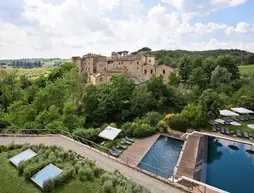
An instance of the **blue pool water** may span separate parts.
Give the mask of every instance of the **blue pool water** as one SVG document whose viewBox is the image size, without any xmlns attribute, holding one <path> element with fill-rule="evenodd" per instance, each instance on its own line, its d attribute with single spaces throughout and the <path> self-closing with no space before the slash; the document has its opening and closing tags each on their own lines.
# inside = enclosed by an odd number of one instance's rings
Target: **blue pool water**
<svg viewBox="0 0 254 193">
<path fill-rule="evenodd" d="M 171 138 L 163 136 L 160 136 L 147 153 L 138 165 L 138 167 L 139 167 L 143 169 L 156 174 L 162 177 L 167 178 L 171 177 L 173 175 L 175 166 L 176 166 L 183 145 L 183 141 L 178 140 Z M 155 169 L 158 168 L 159 170 Z"/>
<path fill-rule="evenodd" d="M 35 182 L 38 186 L 42 187 L 44 182 L 51 178 L 53 178 L 57 176 L 62 173 L 62 170 L 51 164 L 47 166 L 40 171 L 31 178 L 31 180 Z"/>
<path fill-rule="evenodd" d="M 254 193 L 254 186 L 253 182 L 254 178 L 254 154 L 247 151 L 251 150 L 251 146 L 246 144 L 231 141 L 218 138 L 209 137 L 208 142 L 208 152 L 206 182 L 208 184 L 233 193 Z"/>
</svg>

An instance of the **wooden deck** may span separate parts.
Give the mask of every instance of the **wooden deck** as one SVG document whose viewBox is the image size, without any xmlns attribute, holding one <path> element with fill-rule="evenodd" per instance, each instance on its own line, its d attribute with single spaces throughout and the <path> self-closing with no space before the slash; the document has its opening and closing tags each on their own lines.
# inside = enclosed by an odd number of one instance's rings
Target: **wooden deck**
<svg viewBox="0 0 254 193">
<path fill-rule="evenodd" d="M 195 169 L 197 160 L 199 147 L 200 139 L 200 138 L 202 135 L 194 133 L 188 137 L 187 141 L 182 157 L 180 161 L 179 167 L 177 171 L 177 177 L 185 176 L 189 178 L 194 178 Z"/>
<path fill-rule="evenodd" d="M 128 161 L 129 163 L 127 164 L 130 164 L 135 167 L 135 166 L 139 165 L 138 164 L 149 150 L 156 140 L 159 138 L 160 134 L 155 134 L 153 136 L 141 139 L 136 139 L 133 144 L 128 147 L 127 150 L 126 150 L 121 154 L 120 159 L 124 159 L 124 160 L 128 159 L 130 161 Z"/>
</svg>

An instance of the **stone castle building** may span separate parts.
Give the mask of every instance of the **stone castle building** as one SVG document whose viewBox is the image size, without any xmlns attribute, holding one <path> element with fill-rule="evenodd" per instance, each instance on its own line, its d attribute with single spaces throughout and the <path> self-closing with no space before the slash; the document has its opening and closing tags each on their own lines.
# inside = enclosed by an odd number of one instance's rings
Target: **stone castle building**
<svg viewBox="0 0 254 193">
<path fill-rule="evenodd" d="M 78 67 L 79 72 L 88 72 L 88 81 L 95 85 L 105 83 L 111 80 L 112 75 L 117 74 L 125 74 L 129 77 L 135 80 L 135 84 L 140 84 L 147 81 L 154 74 L 158 76 L 162 75 L 165 83 L 167 83 L 169 75 L 173 70 L 173 68 L 163 65 L 157 65 L 155 59 L 151 54 L 146 52 L 142 52 L 134 54 L 128 54 L 128 51 L 123 51 L 119 52 L 112 52 L 110 59 L 101 55 L 89 53 L 81 57 L 74 57 L 72 58 Z"/>
</svg>

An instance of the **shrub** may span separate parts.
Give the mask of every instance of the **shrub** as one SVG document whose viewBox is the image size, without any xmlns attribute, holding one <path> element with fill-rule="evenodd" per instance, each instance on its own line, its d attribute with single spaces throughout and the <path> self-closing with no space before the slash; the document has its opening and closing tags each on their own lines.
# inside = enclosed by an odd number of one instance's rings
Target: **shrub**
<svg viewBox="0 0 254 193">
<path fill-rule="evenodd" d="M 25 178 L 25 179 L 29 180 L 36 172 L 36 167 L 34 167 L 33 165 L 25 168 L 24 169 L 23 174 Z"/>
<path fill-rule="evenodd" d="M 87 167 L 84 169 L 84 175 L 86 179 L 91 181 L 92 179 L 93 181 L 94 175 L 94 174 L 91 168 Z"/>
<path fill-rule="evenodd" d="M 127 184 L 127 193 L 150 193 L 150 191 L 145 188 L 144 187 L 139 185 L 132 181 L 128 181 Z"/>
<path fill-rule="evenodd" d="M 93 174 L 94 172 L 95 177 L 99 177 L 101 174 L 101 169 L 95 166 L 93 169 Z"/>
<path fill-rule="evenodd" d="M 55 182 L 55 186 L 59 186 L 63 184 L 69 179 L 72 177 L 73 171 L 72 169 L 68 169 L 70 170 L 63 171 L 61 174 L 54 178 Z"/>
<path fill-rule="evenodd" d="M 43 183 L 43 187 L 42 188 L 43 192 L 49 192 L 54 189 L 55 185 L 55 180 L 54 179 L 50 179 L 48 180 Z"/>
<path fill-rule="evenodd" d="M 154 134 L 155 132 L 156 134 L 156 129 L 147 124 L 137 124 L 136 128 L 135 128 L 133 133 L 134 137 L 141 138 L 150 136 Z"/>
<path fill-rule="evenodd" d="M 162 132 L 166 132 L 167 130 L 167 125 L 165 121 L 164 120 L 160 120 L 158 124 L 157 125 L 158 129 Z"/>
<path fill-rule="evenodd" d="M 73 135 L 84 138 L 89 140 L 94 141 L 99 138 L 98 137 L 98 136 L 101 131 L 101 128 L 93 129 L 95 128 L 92 128 L 88 129 L 77 129 L 73 131 Z"/>
<path fill-rule="evenodd" d="M 121 133 L 124 135 L 126 135 L 132 137 L 133 135 L 133 133 L 132 122 L 128 122 L 124 123 L 121 127 L 121 131 L 122 129 Z"/>
<path fill-rule="evenodd" d="M 114 191 L 113 183 L 110 181 L 106 181 L 103 185 L 103 192 L 106 193 L 113 193 Z"/>
<path fill-rule="evenodd" d="M 84 175 L 85 172 L 83 168 L 80 168 L 78 171 L 78 176 L 81 181 L 82 181 L 86 180 L 84 178 L 85 173 Z"/>
<path fill-rule="evenodd" d="M 19 175 L 22 175 L 24 170 L 28 163 L 29 162 L 23 161 L 21 162 L 20 162 L 17 168 L 18 170 Z"/>
<path fill-rule="evenodd" d="M 183 132 L 187 132 L 186 131 L 188 127 L 188 124 L 186 120 L 185 120 L 179 116 L 174 116 L 167 121 L 169 126 L 171 129 Z"/>
<path fill-rule="evenodd" d="M 154 127 L 158 124 L 158 123 L 163 117 L 160 113 L 152 111 L 153 112 L 149 112 L 143 117 L 144 123 L 146 123 Z"/>
</svg>

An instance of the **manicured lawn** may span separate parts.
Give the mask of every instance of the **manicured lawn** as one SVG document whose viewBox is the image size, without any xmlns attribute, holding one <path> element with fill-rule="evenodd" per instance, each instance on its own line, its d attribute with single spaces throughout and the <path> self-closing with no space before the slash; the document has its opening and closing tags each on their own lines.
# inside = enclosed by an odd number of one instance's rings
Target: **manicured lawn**
<svg viewBox="0 0 254 193">
<path fill-rule="evenodd" d="M 3 193 L 41 193 L 41 191 L 29 180 L 25 180 L 24 176 L 19 176 L 18 174 L 18 170 L 8 162 L 7 154 L 9 153 L 5 152 L 0 154 L 0 192 Z M 100 179 L 96 179 L 91 182 L 92 181 L 86 182 L 82 182 L 78 179 L 74 178 L 62 186 L 57 188 L 51 192 L 58 193 L 69 193 L 71 192 L 76 193 L 80 193 L 84 192 L 89 193 L 98 193 L 103 192 L 101 187 L 102 187 L 100 183 Z M 16 151 L 18 150 L 14 150 L 12 151 Z"/>
</svg>

